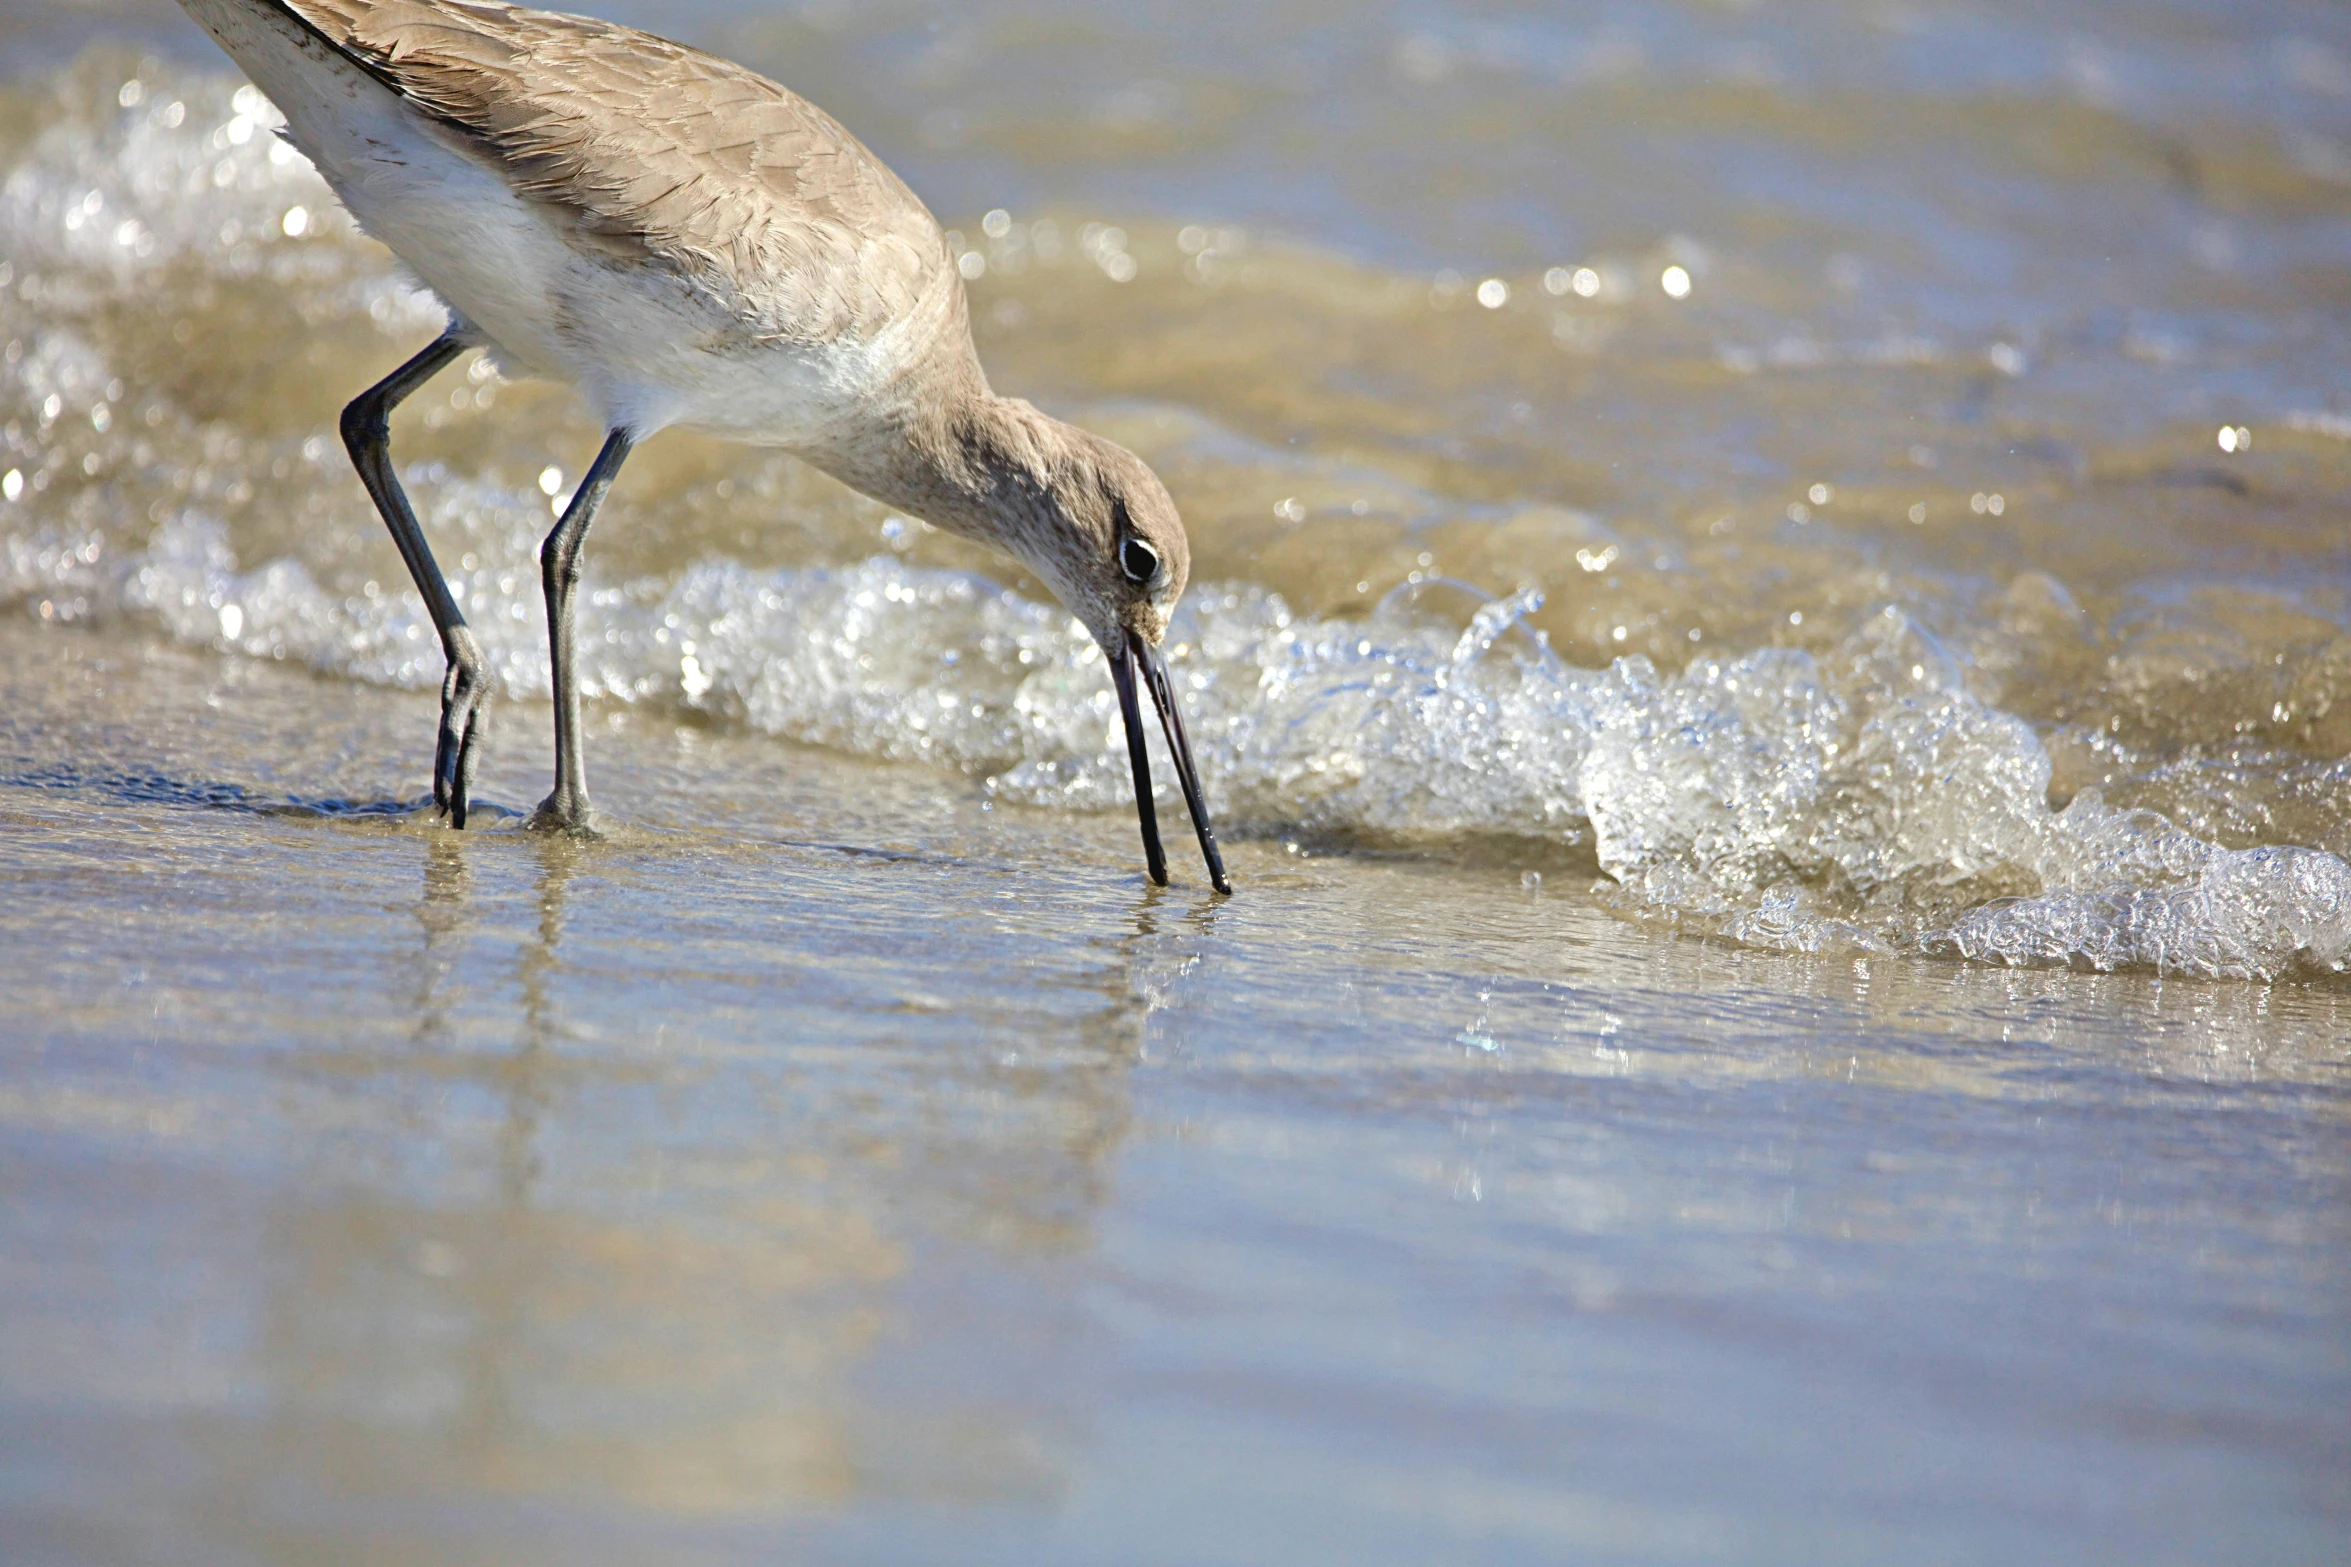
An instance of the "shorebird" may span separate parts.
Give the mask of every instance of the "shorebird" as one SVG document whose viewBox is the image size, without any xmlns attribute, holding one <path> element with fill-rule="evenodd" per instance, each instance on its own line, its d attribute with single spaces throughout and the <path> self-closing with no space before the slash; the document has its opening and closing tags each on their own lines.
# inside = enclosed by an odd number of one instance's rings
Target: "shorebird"
<svg viewBox="0 0 2351 1567">
<path fill-rule="evenodd" d="M 1010 554 L 1043 580 L 1103 648 L 1121 707 L 1148 872 L 1166 884 L 1137 685 L 1152 695 L 1214 888 L 1230 892 L 1160 643 L 1189 573 L 1188 543 L 1173 499 L 1130 451 L 991 390 L 971 342 L 962 277 L 937 221 L 907 186 L 838 122 L 791 91 L 737 64 L 617 24 L 484 0 L 180 0 L 287 118 L 283 135 L 317 167 L 361 228 L 389 247 L 450 312 L 442 335 L 343 410 L 341 435 L 439 631 L 447 661 L 433 774 L 435 806 L 462 829 L 476 762 L 486 668 L 389 460 L 388 418 L 398 403 L 468 349 L 484 349 L 504 373 L 569 382 L 601 417 L 606 440 L 540 551 L 554 687 L 555 783 L 531 824 L 585 834 L 593 819 L 583 768 L 572 625 L 582 545 L 599 506 L 634 446 L 673 425 L 786 450 L 879 501 Z"/>
</svg>

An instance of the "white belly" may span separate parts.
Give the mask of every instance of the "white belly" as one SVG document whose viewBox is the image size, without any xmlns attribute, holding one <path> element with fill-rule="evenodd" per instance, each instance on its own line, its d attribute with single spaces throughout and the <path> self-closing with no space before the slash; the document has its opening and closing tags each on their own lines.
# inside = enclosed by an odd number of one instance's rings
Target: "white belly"
<svg viewBox="0 0 2351 1567">
<path fill-rule="evenodd" d="M 662 267 L 584 250 L 565 239 L 558 216 L 517 196 L 502 177 L 454 138 L 290 19 L 252 0 L 182 0 L 288 119 L 287 136 L 319 169 L 363 229 L 393 250 L 511 372 L 572 382 L 609 425 L 645 435 L 672 424 L 813 453 L 839 446 L 901 368 L 888 345 L 757 340 L 707 294 Z"/>
</svg>

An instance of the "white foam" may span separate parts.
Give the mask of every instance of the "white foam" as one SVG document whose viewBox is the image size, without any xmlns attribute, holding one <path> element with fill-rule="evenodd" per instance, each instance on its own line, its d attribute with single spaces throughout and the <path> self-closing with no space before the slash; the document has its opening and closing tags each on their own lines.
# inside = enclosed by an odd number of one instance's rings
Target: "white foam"
<svg viewBox="0 0 2351 1567">
<path fill-rule="evenodd" d="M 2150 813 L 2115 811 L 2090 790 L 2051 810 L 2048 755 L 2028 725 L 1967 695 L 1953 661 L 1895 607 L 1875 612 L 1826 660 L 1786 649 L 1698 660 L 1671 676 L 1634 657 L 1596 671 L 1565 666 L 1518 624 L 1534 597 L 1484 601 L 1455 588 L 1469 615 L 1433 613 L 1425 584 L 1356 622 L 1302 619 L 1270 594 L 1240 585 L 1195 591 L 1176 619 L 1169 649 L 1205 774 L 1228 831 L 1261 834 L 1333 830 L 1426 841 L 1482 833 L 1590 842 L 1627 908 L 1783 950 L 1921 950 L 2005 963 L 2064 963 L 2246 978 L 2341 970 L 2351 958 L 2351 865 L 2315 849 L 2220 849 Z M 1123 808 L 1127 786 L 1116 712 L 1098 650 L 1067 615 L 968 574 L 919 569 L 885 556 L 848 569 L 754 571 L 706 561 L 664 588 L 595 589 L 581 617 L 588 688 L 613 699 L 705 712 L 794 740 L 965 770 L 1008 799 L 1092 810 Z M 413 594 L 338 599 L 290 561 L 239 574 L 212 524 L 184 518 L 166 526 L 130 574 L 126 598 L 180 637 L 388 683 L 431 686 L 440 656 Z M 548 677 L 528 533 L 475 524 L 474 541 L 494 556 L 466 577 L 468 606 L 510 696 L 543 696 Z"/>
<path fill-rule="evenodd" d="M 1777 949 L 1930 952 L 1983 962 L 2081 965 L 2260 979 L 2340 971 L 2351 961 L 2351 865 L 2309 847 L 2225 848 L 2085 791 L 2053 810 L 2050 755 L 2030 724 L 1970 693 L 1962 661 L 1896 604 L 1871 610 L 1824 656 L 1786 648 L 1704 654 L 1674 673 L 1632 656 L 1598 669 L 1568 666 L 1526 624 L 1540 600 L 1422 579 L 1357 618 L 1306 617 L 1254 585 L 1195 585 L 1172 628 L 1169 656 L 1222 827 L 1230 834 L 1322 833 L 1420 844 L 1487 835 L 1583 847 L 1627 912 Z M 370 527 L 329 432 L 264 436 L 130 396 L 82 322 L 143 297 L 174 266 L 203 277 L 269 277 L 307 314 L 413 339 L 431 311 L 335 218 L 285 243 L 283 209 L 333 210 L 315 174 L 270 152 L 266 110 L 205 81 L 160 84 L 118 117 L 112 89 L 43 133 L 0 187 L 0 332 L 13 347 L 0 372 L 1 469 L 19 472 L 18 496 L 0 504 L 0 598 L 61 621 L 131 617 L 185 642 L 387 685 L 429 689 L 443 673 L 430 622 L 406 583 L 366 583 L 340 550 Z M 1124 810 L 1130 784 L 1101 654 L 1065 613 L 970 574 L 920 568 L 888 556 L 842 566 L 762 570 L 711 557 L 657 580 L 609 582 L 592 557 L 580 636 L 590 695 L 705 714 L 781 737 L 964 771 L 1005 799 L 1078 810 Z M 542 697 L 549 686 L 535 547 L 548 522 L 545 497 L 419 463 L 404 475 L 507 697 Z M 236 519 L 258 482 L 275 517 L 312 518 L 303 559 L 239 560 Z"/>
</svg>

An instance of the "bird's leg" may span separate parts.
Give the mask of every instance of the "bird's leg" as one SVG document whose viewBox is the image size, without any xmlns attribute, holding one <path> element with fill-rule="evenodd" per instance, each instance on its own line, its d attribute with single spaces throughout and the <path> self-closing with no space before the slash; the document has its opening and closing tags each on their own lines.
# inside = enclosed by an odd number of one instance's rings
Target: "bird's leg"
<svg viewBox="0 0 2351 1567">
<path fill-rule="evenodd" d="M 554 703 L 556 773 L 554 789 L 533 815 L 532 827 L 585 833 L 593 828 L 580 745 L 580 707 L 574 656 L 573 600 L 580 573 L 580 554 L 589 525 L 635 442 L 626 430 L 614 429 L 608 437 L 554 529 L 548 534 L 541 551 L 543 584 L 547 604 Z"/>
<path fill-rule="evenodd" d="M 389 529 L 440 636 L 447 664 L 433 774 L 434 803 L 447 812 L 452 827 L 464 827 L 478 749 L 480 708 L 485 694 L 484 667 L 476 642 L 441 573 L 393 469 L 389 452 L 388 419 L 394 407 L 462 352 L 468 344 L 452 329 L 352 402 L 342 411 L 341 433 L 357 471 Z"/>
</svg>

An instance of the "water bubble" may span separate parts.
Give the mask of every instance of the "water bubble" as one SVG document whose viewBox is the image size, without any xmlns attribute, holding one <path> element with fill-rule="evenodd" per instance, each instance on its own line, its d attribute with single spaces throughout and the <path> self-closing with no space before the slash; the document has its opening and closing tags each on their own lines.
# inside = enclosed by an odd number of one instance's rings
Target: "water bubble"
<svg viewBox="0 0 2351 1567">
<path fill-rule="evenodd" d="M 2225 453 L 2241 453 L 2250 449 L 2251 435 L 2249 428 L 2242 426 L 2222 426 L 2218 432 L 2218 448 Z"/>
<path fill-rule="evenodd" d="M 282 230 L 286 236 L 298 238 L 306 233 L 310 224 L 310 215 L 305 207 L 297 205 L 286 210 L 281 221 Z"/>
<path fill-rule="evenodd" d="M 1808 498 L 1814 506 L 1826 506 L 1832 501 L 1834 492 L 1832 486 L 1825 483 L 1815 483 L 1808 489 Z"/>
<path fill-rule="evenodd" d="M 1499 309 L 1508 302 L 1510 292 L 1506 282 L 1499 278 L 1488 278 L 1480 282 L 1476 291 L 1477 303 L 1490 310 Z"/>
<path fill-rule="evenodd" d="M 982 232 L 990 238 L 1003 238 L 1011 229 L 1011 218 L 1007 209 L 997 208 L 986 213 L 981 224 Z"/>
<path fill-rule="evenodd" d="M 1602 278 L 1596 269 L 1586 266 L 1577 269 L 1572 279 L 1573 290 L 1581 298 L 1589 299 L 1598 295 L 1601 289 Z"/>
<path fill-rule="evenodd" d="M 1659 281 L 1662 291 L 1670 298 L 1678 301 L 1687 298 L 1692 291 L 1692 279 L 1688 270 L 1678 264 L 1667 266 L 1660 275 Z"/>
</svg>

